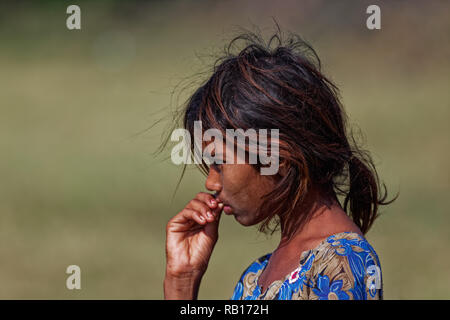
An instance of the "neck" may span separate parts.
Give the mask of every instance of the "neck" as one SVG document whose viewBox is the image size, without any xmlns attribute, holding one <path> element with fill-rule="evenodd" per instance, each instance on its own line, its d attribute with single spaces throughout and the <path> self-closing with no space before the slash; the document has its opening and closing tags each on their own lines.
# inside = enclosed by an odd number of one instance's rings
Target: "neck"
<svg viewBox="0 0 450 320">
<path fill-rule="evenodd" d="M 319 191 L 318 189 L 312 189 L 300 207 L 296 210 L 295 217 L 303 217 L 305 216 L 310 217 L 294 230 L 292 230 L 292 226 L 298 225 L 299 221 L 287 221 L 286 219 L 280 218 L 281 232 L 281 240 L 279 246 L 280 247 L 287 245 L 290 243 L 296 243 L 319 236 L 320 237 L 330 213 L 334 212 L 338 210 L 342 210 L 337 200 L 336 195 Z"/>
</svg>

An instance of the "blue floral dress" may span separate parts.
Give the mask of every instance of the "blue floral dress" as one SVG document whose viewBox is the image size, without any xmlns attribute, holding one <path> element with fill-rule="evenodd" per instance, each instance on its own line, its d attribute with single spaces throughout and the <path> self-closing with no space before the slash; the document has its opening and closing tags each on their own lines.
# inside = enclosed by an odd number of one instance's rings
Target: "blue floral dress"
<svg viewBox="0 0 450 320">
<path fill-rule="evenodd" d="M 234 289 L 231 300 L 250 300 L 263 299 L 294 300 L 298 299 L 319 300 L 338 299 L 347 300 L 351 299 L 368 300 L 383 299 L 381 268 L 379 260 L 375 251 L 365 238 L 355 232 L 342 232 L 330 236 L 320 243 L 316 248 L 302 252 L 300 259 L 299 266 L 283 279 L 276 281 L 269 285 L 265 292 L 261 292 L 261 288 L 258 284 L 258 278 L 265 268 L 272 253 L 265 255 L 254 261 L 243 273 Z"/>
</svg>

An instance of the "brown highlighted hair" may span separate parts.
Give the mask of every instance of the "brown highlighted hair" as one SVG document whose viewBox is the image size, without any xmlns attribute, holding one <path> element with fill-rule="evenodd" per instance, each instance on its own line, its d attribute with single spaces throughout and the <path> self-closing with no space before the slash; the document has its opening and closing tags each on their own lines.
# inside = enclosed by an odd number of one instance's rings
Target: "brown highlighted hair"
<svg viewBox="0 0 450 320">
<path fill-rule="evenodd" d="M 287 225 L 281 226 L 291 234 L 311 217 L 306 214 L 298 216 L 299 210 L 313 186 L 344 198 L 342 207 L 365 235 L 378 215 L 379 206 L 389 204 L 397 198 L 388 201 L 385 183 L 383 195 L 376 169 L 369 153 L 358 146 L 352 132 L 347 127 L 348 118 L 340 101 L 338 88 L 322 74 L 320 60 L 314 49 L 299 36 L 291 33 L 284 40 L 284 34 L 279 29 L 266 43 L 259 33 L 245 32 L 231 40 L 224 53 L 213 65 L 212 75 L 198 88 L 188 100 L 183 111 L 185 128 L 193 135 L 194 121 L 202 121 L 203 130 L 216 127 L 224 132 L 227 128 L 258 129 L 279 128 L 279 151 L 280 167 L 284 168 L 283 174 L 278 173 L 274 178 L 275 188 L 263 198 L 264 219 L 260 226 L 260 231 L 268 230 L 272 221 L 279 225 L 279 216 Z M 241 41 L 245 46 L 235 54 L 232 49 Z M 203 162 L 199 167 L 206 174 L 210 168 Z"/>
</svg>

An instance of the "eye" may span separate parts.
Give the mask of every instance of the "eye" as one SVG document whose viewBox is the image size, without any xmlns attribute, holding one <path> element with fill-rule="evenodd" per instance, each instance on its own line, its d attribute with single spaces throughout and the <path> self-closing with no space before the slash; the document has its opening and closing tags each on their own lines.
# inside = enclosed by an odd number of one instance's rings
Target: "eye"
<svg viewBox="0 0 450 320">
<path fill-rule="evenodd" d="M 211 168 L 216 171 L 219 172 L 221 172 L 221 164 L 212 163 L 210 166 L 210 168 Z"/>
</svg>

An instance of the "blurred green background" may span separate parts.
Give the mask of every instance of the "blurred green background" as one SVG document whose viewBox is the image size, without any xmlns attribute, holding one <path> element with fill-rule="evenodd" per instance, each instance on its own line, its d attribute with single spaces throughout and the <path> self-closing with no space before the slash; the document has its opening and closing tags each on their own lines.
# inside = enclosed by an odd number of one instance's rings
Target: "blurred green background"
<svg viewBox="0 0 450 320">
<path fill-rule="evenodd" d="M 392 196 L 399 190 L 400 196 L 394 204 L 382 208 L 382 215 L 367 236 L 381 258 L 386 299 L 450 299 L 449 212 L 446 201 L 450 192 L 449 165 L 450 106 L 449 79 L 449 1 L 376 1 L 381 8 L 381 30 L 371 31 L 366 28 L 366 8 L 372 1 L 254 1 L 77 1 L 1 2 L 0 14 L 0 299 L 161 299 L 163 294 L 165 224 L 199 191 L 204 190 L 204 178 L 194 167 L 189 170 L 172 200 L 181 169 L 166 159 L 167 153 L 157 157 L 152 154 L 159 144 L 166 122 L 146 130 L 152 124 L 182 102 L 193 89 L 177 93 L 177 85 L 213 62 L 209 55 L 219 51 L 236 32 L 236 27 L 259 26 L 266 38 L 274 31 L 273 16 L 284 30 L 299 33 L 312 44 L 322 59 L 324 72 L 340 87 L 344 104 L 353 123 L 361 128 L 366 137 L 365 146 L 371 151 L 380 174 Z M 243 269 L 254 259 L 274 249 L 280 235 L 267 236 L 258 234 L 255 228 L 244 228 L 225 215 L 220 228 L 220 239 L 200 288 L 199 299 L 228 299 Z M 81 7 L 81 30 L 68 31 L 66 27 L 66 6 L 75 3 Z M 66 267 L 72 264 L 81 266 L 81 290 L 66 290 Z"/>
</svg>

